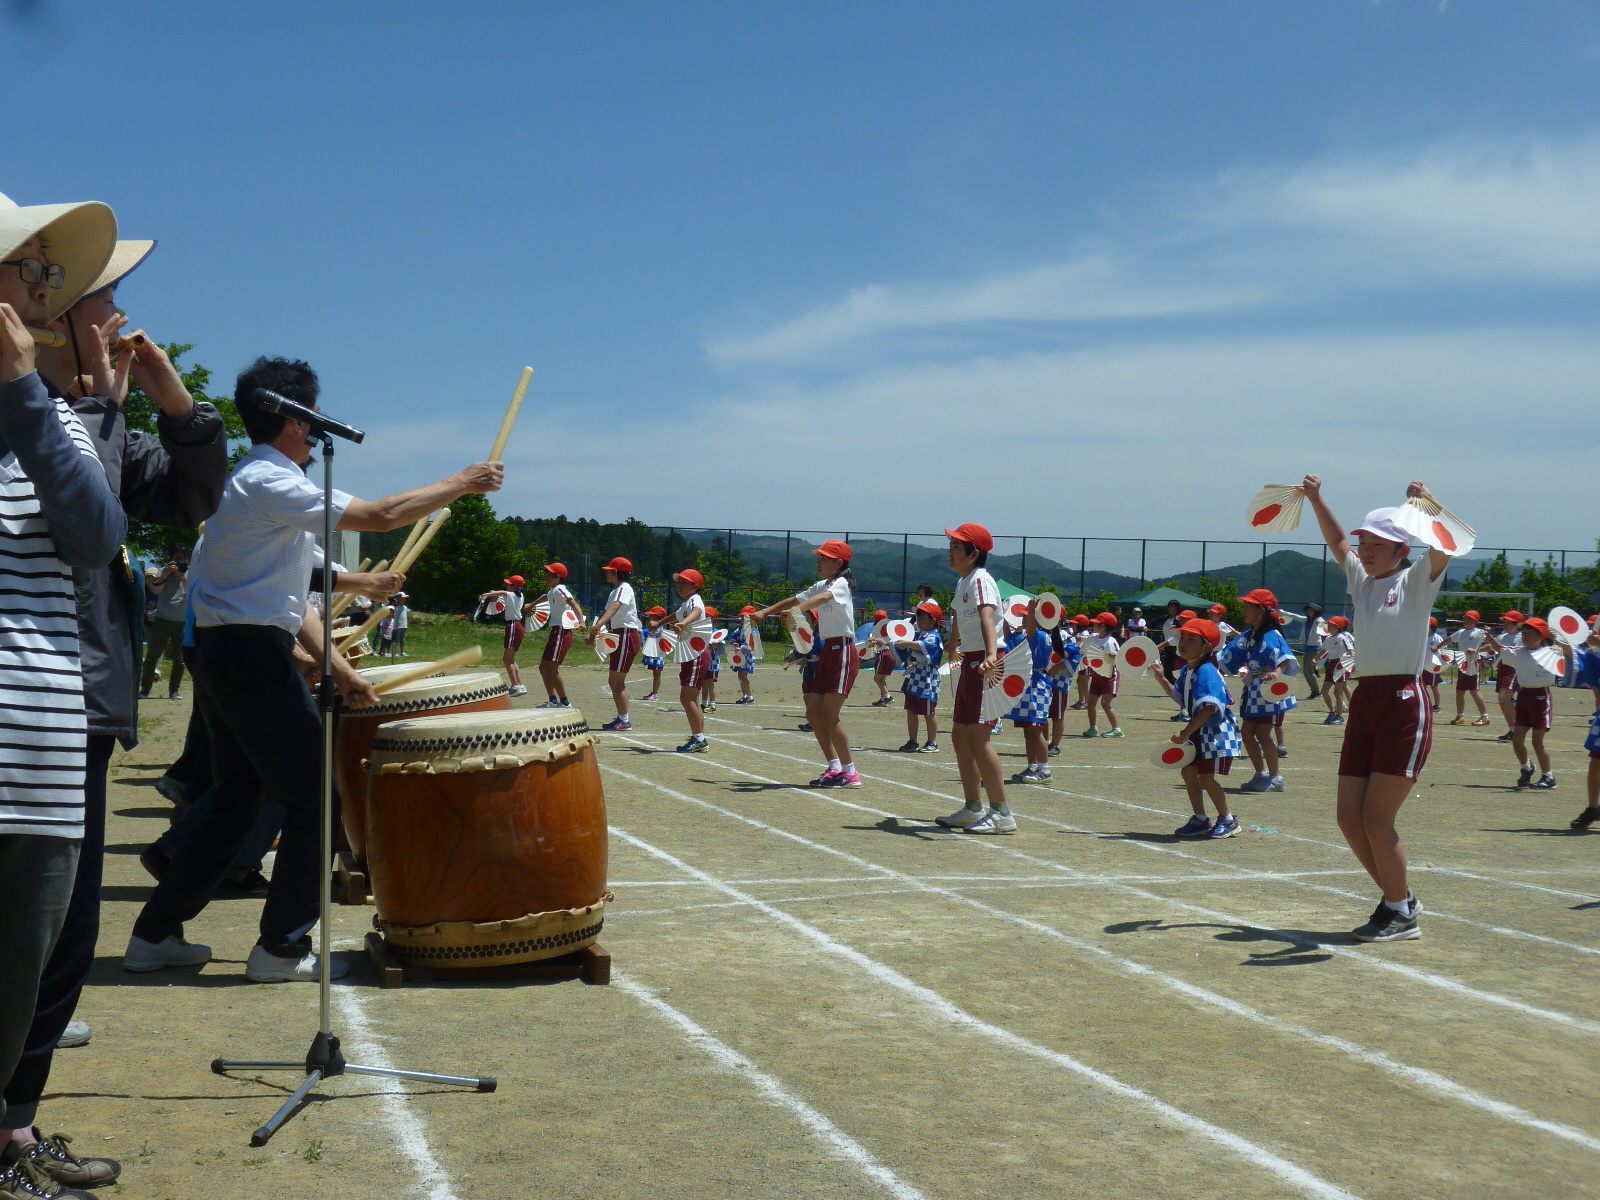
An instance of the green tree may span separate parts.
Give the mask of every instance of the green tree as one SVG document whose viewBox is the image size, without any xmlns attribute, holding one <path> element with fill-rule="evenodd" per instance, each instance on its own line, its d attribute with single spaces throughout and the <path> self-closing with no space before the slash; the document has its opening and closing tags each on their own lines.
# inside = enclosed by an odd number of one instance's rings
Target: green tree
<svg viewBox="0 0 1600 1200">
<path fill-rule="evenodd" d="M 513 573 L 529 578 L 529 595 L 542 591 L 543 549 L 532 543 L 519 545 L 518 531 L 513 522 L 498 520 L 486 496 L 469 495 L 451 503 L 451 515 L 408 574 L 406 587 L 415 608 L 425 611 L 468 613 L 474 608 L 479 594 L 500 586 L 502 580 Z M 404 538 L 403 531 L 393 531 L 386 539 Z"/>
<path fill-rule="evenodd" d="M 1203 597 L 1214 604 L 1221 603 L 1227 608 L 1226 621 L 1237 628 L 1242 628 L 1244 624 L 1243 610 L 1238 598 L 1239 590 L 1235 578 L 1230 577 L 1225 580 L 1202 575 L 1196 578 L 1192 587 L 1181 589 Z M 1201 616 L 1209 615 L 1201 612 Z"/>
<path fill-rule="evenodd" d="M 1557 560 L 1548 556 L 1543 562 L 1536 565 L 1525 565 L 1518 577 L 1515 590 L 1530 592 L 1535 596 L 1535 608 L 1540 614 L 1558 605 L 1586 610 L 1590 601 L 1588 591 L 1575 586 L 1571 579 L 1562 574 Z"/>
</svg>

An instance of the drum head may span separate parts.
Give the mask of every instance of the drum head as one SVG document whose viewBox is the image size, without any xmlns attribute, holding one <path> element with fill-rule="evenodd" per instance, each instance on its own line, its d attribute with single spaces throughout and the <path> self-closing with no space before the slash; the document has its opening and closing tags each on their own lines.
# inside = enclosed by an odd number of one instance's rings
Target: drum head
<svg viewBox="0 0 1600 1200">
<path fill-rule="evenodd" d="M 508 688 L 498 671 L 475 671 L 460 674 L 433 676 L 399 687 L 380 696 L 377 704 L 360 708 L 346 708 L 342 714 L 348 717 L 364 717 L 379 716 L 392 720 L 408 713 L 492 699 L 508 694 Z"/>
<path fill-rule="evenodd" d="M 401 672 L 414 670 L 419 667 L 432 665 L 428 660 L 412 662 L 378 665 L 362 668 L 357 668 L 358 674 L 374 684 Z"/>
<path fill-rule="evenodd" d="M 597 740 L 580 709 L 569 707 L 558 709 L 517 709 L 446 714 L 392 721 L 377 728 L 367 766 L 368 774 L 409 773 L 446 773 L 475 770 L 515 769 L 533 762 L 548 762 L 579 753 Z"/>
</svg>

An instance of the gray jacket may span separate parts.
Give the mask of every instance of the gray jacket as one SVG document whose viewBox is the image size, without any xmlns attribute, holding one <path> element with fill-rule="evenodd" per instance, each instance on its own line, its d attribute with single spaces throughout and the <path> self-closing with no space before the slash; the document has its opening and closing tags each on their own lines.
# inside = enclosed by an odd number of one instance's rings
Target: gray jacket
<svg viewBox="0 0 1600 1200">
<path fill-rule="evenodd" d="M 156 435 L 128 431 L 121 408 L 102 396 L 68 400 L 94 442 L 111 487 L 128 517 L 175 528 L 191 528 L 208 518 L 218 506 L 228 469 L 228 446 L 223 421 L 212 404 L 197 402 L 188 417 L 175 421 L 159 413 Z M 74 570 L 89 734 L 117 736 L 128 747 L 136 742 L 139 647 L 135 646 L 129 612 L 129 589 L 135 589 L 138 610 L 142 610 L 144 583 L 140 571 L 120 552 L 105 566 Z"/>
</svg>

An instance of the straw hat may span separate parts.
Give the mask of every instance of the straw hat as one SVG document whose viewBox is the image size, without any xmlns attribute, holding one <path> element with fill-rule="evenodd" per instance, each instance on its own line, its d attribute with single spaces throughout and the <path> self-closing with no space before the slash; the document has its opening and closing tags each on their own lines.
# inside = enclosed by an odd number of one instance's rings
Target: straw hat
<svg viewBox="0 0 1600 1200">
<path fill-rule="evenodd" d="M 49 289 L 49 319 L 58 318 L 84 295 L 105 268 L 116 245 L 116 219 L 110 207 L 99 202 L 20 206 L 0 193 L 0 258 L 9 259 L 15 250 L 33 236 L 39 235 L 49 261 L 64 268 L 65 281 L 61 289 Z"/>
<path fill-rule="evenodd" d="M 118 240 L 110 258 L 98 276 L 83 294 L 90 295 L 118 283 L 144 261 L 157 245 L 156 240 Z"/>
</svg>

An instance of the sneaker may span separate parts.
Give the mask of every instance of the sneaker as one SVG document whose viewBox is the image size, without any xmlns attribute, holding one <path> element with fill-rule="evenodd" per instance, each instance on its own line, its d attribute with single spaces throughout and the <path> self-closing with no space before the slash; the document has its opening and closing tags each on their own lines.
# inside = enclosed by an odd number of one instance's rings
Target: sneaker
<svg viewBox="0 0 1600 1200">
<path fill-rule="evenodd" d="M 601 725 L 601 729 L 607 731 L 631 731 L 631 723 L 629 719 L 619 716 Z"/>
<path fill-rule="evenodd" d="M 104 1158 L 81 1158 L 70 1151 L 71 1136 L 60 1133 L 51 1134 L 47 1139 L 36 1125 L 32 1130 L 37 1140 L 25 1147 L 13 1142 L 6 1147 L 3 1156 L 8 1165 L 28 1160 L 42 1174 L 64 1189 L 90 1188 L 115 1181 L 121 1173 L 121 1165 L 116 1160 Z M 80 1195 L 84 1193 L 65 1190 L 54 1195 Z"/>
<path fill-rule="evenodd" d="M 151 694 L 148 690 L 138 692 L 138 699 L 149 699 Z"/>
<path fill-rule="evenodd" d="M 1240 827 L 1237 818 L 1230 813 L 1228 816 L 1220 818 L 1211 826 L 1207 836 L 1217 839 L 1232 837 L 1238 834 Z"/>
<path fill-rule="evenodd" d="M 167 694 L 167 698 L 172 701 L 180 700 L 182 697 L 180 692 L 173 691 Z"/>
<path fill-rule="evenodd" d="M 1190 838 L 1205 836 L 1213 826 L 1210 817 L 1197 814 L 1191 816 L 1187 823 L 1175 830 L 1175 835 L 1179 837 Z"/>
<path fill-rule="evenodd" d="M 913 752 L 919 749 L 919 744 L 914 737 L 898 748 L 900 752 Z"/>
<path fill-rule="evenodd" d="M 57 1049 L 75 1048 L 88 1044 L 92 1037 L 92 1029 L 86 1022 L 74 1019 L 68 1023 L 56 1044 Z"/>
<path fill-rule="evenodd" d="M 1240 792 L 1262 792 L 1268 790 L 1272 776 L 1264 772 L 1256 772 L 1251 779 L 1240 785 Z"/>
<path fill-rule="evenodd" d="M 1533 789 L 1540 790 L 1554 790 L 1556 787 L 1556 781 L 1553 773 L 1546 772 L 1536 781 L 1530 785 Z"/>
<path fill-rule="evenodd" d="M 19 1157 L 16 1162 L 0 1170 L 0 1200 L 33 1200 L 40 1197 L 47 1197 L 51 1200 L 93 1200 L 94 1193 L 61 1186 L 31 1158 Z"/>
<path fill-rule="evenodd" d="M 1368 922 L 1352 931 L 1352 936 L 1356 941 L 1368 943 L 1415 939 L 1421 936 L 1418 920 L 1419 904 L 1409 916 L 1396 912 L 1381 901 Z"/>
<path fill-rule="evenodd" d="M 1285 758 L 1289 756 L 1289 749 L 1285 746 L 1279 745 L 1274 748 L 1276 748 L 1276 752 L 1279 758 Z"/>
<path fill-rule="evenodd" d="M 1081 701 L 1077 701 L 1068 706 L 1070 710 L 1077 711 L 1081 711 L 1085 710 L 1087 706 L 1085 702 Z"/>
<path fill-rule="evenodd" d="M 708 739 L 691 737 L 687 742 L 676 748 L 677 752 L 684 753 L 700 753 L 706 751 L 709 745 Z"/>
<path fill-rule="evenodd" d="M 1335 724 L 1342 725 L 1346 723 L 1346 717 L 1343 715 L 1337 715 Z"/>
<path fill-rule="evenodd" d="M 250 981 L 259 983 L 282 982 L 318 982 L 320 977 L 320 960 L 316 952 L 308 952 L 300 958 L 275 956 L 264 946 L 258 944 L 253 947 L 247 960 L 245 975 Z M 335 960 L 329 972 L 329 979 L 340 979 L 349 973 L 348 963 L 342 960 Z"/>
<path fill-rule="evenodd" d="M 808 722 L 803 722 L 798 727 L 799 731 L 804 732 L 813 732 L 813 726 Z"/>
<path fill-rule="evenodd" d="M 1274 775 L 1269 777 L 1267 785 L 1263 790 L 1273 792 L 1283 792 L 1285 789 L 1285 781 L 1283 777 L 1278 775 Z"/>
<path fill-rule="evenodd" d="M 1490 718 L 1485 715 L 1471 722 L 1472 727 L 1483 727 L 1491 724 Z"/>
<path fill-rule="evenodd" d="M 131 935 L 123 959 L 123 969 L 132 972 L 144 973 L 175 966 L 197 966 L 208 962 L 212 956 L 210 947 L 186 942 L 181 936 L 171 935 L 156 944 Z"/>
<path fill-rule="evenodd" d="M 1322 723 L 1326 726 L 1330 726 L 1339 723 L 1340 719 L 1338 714 L 1330 711 L 1325 717 Z"/>
<path fill-rule="evenodd" d="M 835 779 L 843 775 L 843 771 L 831 768 L 825 768 L 823 772 L 815 779 L 809 782 L 809 786 L 818 788 L 833 786 Z"/>
<path fill-rule="evenodd" d="M 1099 735 L 1100 737 L 1111 738 L 1122 738 L 1124 734 L 1120 727 L 1115 727 Z"/>
<path fill-rule="evenodd" d="M 1453 726 L 1464 726 L 1466 723 L 1465 717 L 1459 715 L 1448 723 Z"/>
<path fill-rule="evenodd" d="M 659 694 L 653 691 L 643 697 L 641 702 L 648 702 L 656 700 Z"/>
<path fill-rule="evenodd" d="M 753 696 L 745 696 L 735 701 L 735 705 L 753 705 L 755 701 Z"/>
<path fill-rule="evenodd" d="M 1169 718 L 1169 722 L 1185 722 L 1189 719 L 1182 712 L 1175 714 Z"/>
<path fill-rule="evenodd" d="M 1534 768 L 1530 766 L 1526 766 L 1520 769 L 1516 785 L 1517 788 L 1524 788 L 1530 786 L 1534 775 Z"/>
<path fill-rule="evenodd" d="M 1513 733 L 1511 730 L 1507 730 L 1504 734 L 1498 736 L 1496 740 L 1500 742 L 1510 743 L 1513 739 Z"/>
<path fill-rule="evenodd" d="M 1048 744 L 1047 752 L 1050 757 L 1060 756 L 1061 750 L 1059 742 Z"/>
<path fill-rule="evenodd" d="M 571 707 L 570 699 L 566 697 L 562 697 L 557 704 L 556 707 L 565 708 Z"/>
<path fill-rule="evenodd" d="M 936 741 L 929 741 L 921 746 L 918 751 L 920 753 L 937 753 L 940 747 Z"/>
<path fill-rule="evenodd" d="M 526 694 L 527 690 L 526 685 L 516 684 L 508 686 L 508 694 L 514 697 Z M 550 707 L 547 704 L 539 707 Z"/>
<path fill-rule="evenodd" d="M 1570 827 L 1576 829 L 1587 829 L 1600 820 L 1600 807 L 1586 807 L 1579 815 L 1570 822 Z"/>
<path fill-rule="evenodd" d="M 260 898 L 266 896 L 269 888 L 269 880 L 258 870 L 253 870 L 241 879 L 224 878 L 218 886 L 215 894 L 217 898 Z"/>
<path fill-rule="evenodd" d="M 175 804 L 182 802 L 184 795 L 184 785 L 169 775 L 164 775 L 155 782 L 154 787 L 158 794 Z"/>
<path fill-rule="evenodd" d="M 556 698 L 552 697 L 545 702 L 535 707 L 540 710 L 551 709 L 555 709 L 561 706 L 559 701 Z M 527 688 L 522 685 L 516 685 L 516 687 L 512 688 L 510 694 L 515 695 L 525 694 Z M 519 692 L 517 688 L 521 689 Z"/>
<path fill-rule="evenodd" d="M 853 788 L 860 788 L 862 783 L 858 770 L 853 769 L 836 773 L 831 780 L 820 785 L 824 787 Z"/>
<path fill-rule="evenodd" d="M 1441 706 L 1437 704 L 1433 704 L 1431 708 L 1433 712 L 1437 712 L 1441 711 Z"/>
<path fill-rule="evenodd" d="M 1014 834 L 1017 829 L 1015 818 L 1010 815 L 1003 815 L 990 808 L 981 819 L 963 827 L 963 831 L 969 834 Z"/>
<path fill-rule="evenodd" d="M 948 828 L 960 829 L 974 824 L 983 819 L 988 810 L 965 807 L 948 816 L 936 818 L 936 824 Z"/>
<path fill-rule="evenodd" d="M 1037 768 L 1031 765 L 1022 771 L 1012 775 L 1009 782 L 1015 784 L 1029 784 L 1042 781 L 1042 777 L 1038 773 Z"/>
<path fill-rule="evenodd" d="M 709 702 L 702 706 L 704 712 L 715 712 L 717 708 L 716 702 Z"/>
<path fill-rule="evenodd" d="M 139 861 L 146 871 L 159 883 L 170 863 L 168 856 L 156 845 L 152 844 L 140 854 Z"/>
<path fill-rule="evenodd" d="M 891 696 L 884 696 L 871 702 L 870 706 L 877 708 L 885 707 L 893 702 Z"/>
<path fill-rule="evenodd" d="M 1092 738 L 1100 736 L 1098 728 L 1094 726 L 1090 726 L 1081 734 L 1085 738 Z"/>
</svg>

